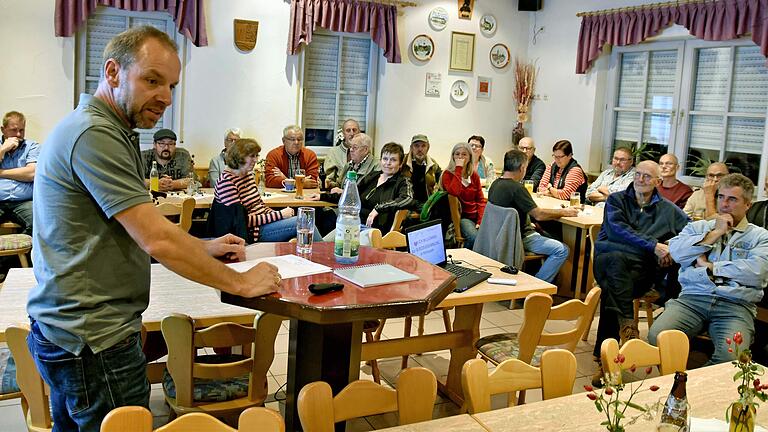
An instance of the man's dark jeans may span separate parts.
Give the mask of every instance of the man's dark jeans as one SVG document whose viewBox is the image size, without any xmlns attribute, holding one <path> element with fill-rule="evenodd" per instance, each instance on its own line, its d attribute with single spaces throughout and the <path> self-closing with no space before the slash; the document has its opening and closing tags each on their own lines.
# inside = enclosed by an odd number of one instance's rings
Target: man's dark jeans
<svg viewBox="0 0 768 432">
<path fill-rule="evenodd" d="M 111 410 L 117 407 L 131 405 L 149 408 L 150 387 L 146 374 L 146 360 L 141 348 L 140 334 L 136 333 L 105 350 L 95 354 L 87 347 L 77 356 L 50 342 L 41 332 L 36 322 L 32 321 L 31 332 L 27 340 L 30 351 L 38 369 L 51 390 L 50 394 L 54 432 L 65 431 L 99 431 L 102 420 Z"/>
<path fill-rule="evenodd" d="M 9 220 L 21 225 L 23 234 L 31 235 L 33 223 L 32 203 L 31 199 L 26 201 L 0 201 L 0 223 Z"/>
<path fill-rule="evenodd" d="M 619 318 L 632 319 L 634 314 L 633 307 L 633 300 L 641 297 L 653 287 L 661 294 L 660 302 L 677 297 L 680 291 L 680 286 L 677 280 L 679 265 L 677 264 L 664 268 L 659 267 L 655 256 L 644 257 L 616 251 L 596 254 L 593 269 L 596 281 L 602 290 L 600 306 L 600 313 L 594 355 L 599 358 L 601 345 L 604 340 L 610 338 L 619 339 Z"/>
</svg>

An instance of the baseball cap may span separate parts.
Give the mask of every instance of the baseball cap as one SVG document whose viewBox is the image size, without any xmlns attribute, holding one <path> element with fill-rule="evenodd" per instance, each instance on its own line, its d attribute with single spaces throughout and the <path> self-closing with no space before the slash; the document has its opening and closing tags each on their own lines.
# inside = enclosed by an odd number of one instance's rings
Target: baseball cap
<svg viewBox="0 0 768 432">
<path fill-rule="evenodd" d="M 168 129 L 160 129 L 155 133 L 153 138 L 155 142 L 164 139 L 171 139 L 175 141 L 177 140 L 177 136 L 176 135 L 172 130 Z"/>
<path fill-rule="evenodd" d="M 429 144 L 429 141 L 426 135 L 422 134 L 417 134 L 412 137 L 411 144 L 413 144 L 417 142 L 424 142 L 428 144 Z"/>
</svg>

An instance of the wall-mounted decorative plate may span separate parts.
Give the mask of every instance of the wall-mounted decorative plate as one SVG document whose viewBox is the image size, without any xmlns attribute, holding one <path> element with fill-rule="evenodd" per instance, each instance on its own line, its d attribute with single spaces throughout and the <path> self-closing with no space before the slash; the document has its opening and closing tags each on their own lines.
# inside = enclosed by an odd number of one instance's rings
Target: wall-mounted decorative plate
<svg viewBox="0 0 768 432">
<path fill-rule="evenodd" d="M 487 14 L 482 16 L 479 22 L 480 29 L 483 34 L 487 36 L 490 36 L 494 34 L 497 28 L 497 24 L 496 20 L 494 16 L 489 14 Z"/>
<path fill-rule="evenodd" d="M 425 61 L 429 60 L 432 56 L 434 52 L 434 42 L 429 36 L 425 34 L 421 34 L 414 38 L 411 44 L 411 50 L 413 54 L 416 59 L 421 61 Z"/>
<path fill-rule="evenodd" d="M 507 46 L 501 43 L 498 43 L 491 48 L 490 53 L 490 61 L 493 66 L 497 68 L 503 68 L 509 64 L 510 60 L 510 52 Z"/>
<path fill-rule="evenodd" d="M 448 20 L 448 13 L 446 9 L 442 7 L 436 7 L 430 12 L 428 20 L 431 27 L 435 30 L 442 30 L 446 27 Z"/>
<path fill-rule="evenodd" d="M 469 95 L 469 87 L 465 80 L 458 80 L 453 83 L 451 90 L 451 97 L 454 101 L 459 102 L 465 101 Z"/>
</svg>

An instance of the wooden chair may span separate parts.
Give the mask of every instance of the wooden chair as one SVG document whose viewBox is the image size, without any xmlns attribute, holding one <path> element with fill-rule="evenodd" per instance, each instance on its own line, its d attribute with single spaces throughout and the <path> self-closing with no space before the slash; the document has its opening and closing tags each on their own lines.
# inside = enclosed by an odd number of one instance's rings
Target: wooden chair
<svg viewBox="0 0 768 432">
<path fill-rule="evenodd" d="M 297 401 L 297 407 L 302 427 L 305 432 L 333 432 L 335 423 L 344 421 L 354 418 L 397 411 L 399 416 L 399 424 L 402 425 L 431 420 L 436 397 L 437 385 L 436 378 L 433 372 L 425 368 L 418 367 L 403 370 L 397 380 L 396 390 L 390 389 L 369 381 L 353 381 L 333 397 L 330 385 L 321 381 L 310 383 L 303 387 L 299 393 Z"/>
<path fill-rule="evenodd" d="M 0 234 L 10 234 L 19 233 L 22 227 L 18 224 L 9 220 L 0 223 Z"/>
<path fill-rule="evenodd" d="M 589 227 L 588 236 L 590 240 L 590 260 L 589 264 L 590 268 L 594 268 L 595 250 L 595 243 L 602 225 L 593 225 Z M 587 341 L 589 337 L 589 329 L 591 328 L 593 319 L 590 319 L 587 329 L 582 338 L 583 341 Z M 597 281 L 593 281 L 593 287 L 598 287 Z"/>
<path fill-rule="evenodd" d="M 156 206 L 157 210 L 163 215 L 174 220 L 179 220 L 176 223 L 180 228 L 186 232 L 188 232 L 192 224 L 192 216 L 196 203 L 194 198 L 188 197 L 183 200 L 180 204 L 176 204 L 168 202 L 164 202 Z"/>
<path fill-rule="evenodd" d="M 407 219 L 411 211 L 407 209 L 402 209 L 397 211 L 396 210 L 393 222 L 390 232 L 401 232 L 403 222 Z"/>
<path fill-rule="evenodd" d="M 144 407 L 132 406 L 127 406 L 114 409 L 105 417 L 100 428 L 100 432 L 153 432 L 152 426 L 153 420 L 151 412 Z M 202 413 L 189 413 L 153 431 L 156 432 L 237 432 L 237 430 L 229 426 L 212 416 Z M 285 432 L 285 427 L 283 419 L 276 411 L 261 407 L 245 409 L 239 418 L 239 431 Z"/>
<path fill-rule="evenodd" d="M 587 295 L 584 301 L 573 299 L 552 308 L 553 300 L 549 295 L 541 293 L 533 293 L 528 295 L 524 304 L 524 320 L 518 333 L 498 334 L 484 337 L 477 341 L 476 346 L 481 356 L 495 364 L 514 358 L 535 366 L 539 364 L 541 355 L 547 347 L 560 347 L 573 352 L 579 340 L 588 329 L 589 324 L 595 312 L 601 293 L 600 288 L 594 287 Z M 563 323 L 575 321 L 567 330 L 552 333 L 543 331 L 547 321 L 559 321 Z"/>
<path fill-rule="evenodd" d="M 172 409 L 171 418 L 193 412 L 202 412 L 223 417 L 231 417 L 250 407 L 262 405 L 267 395 L 266 376 L 274 357 L 274 344 L 282 319 L 273 315 L 257 312 L 252 328 L 233 323 L 222 323 L 196 331 L 194 322 L 188 315 L 174 314 L 164 318 L 161 323 L 162 333 L 168 347 L 167 369 L 169 376 L 164 379 L 163 387 L 166 401 Z M 244 356 L 196 356 L 198 349 L 206 347 L 221 348 L 243 346 Z M 215 394 L 216 398 L 205 398 L 207 393 Z"/>
<path fill-rule="evenodd" d="M 49 403 L 48 389 L 37 369 L 27 344 L 27 337 L 30 333 L 29 324 L 10 325 L 5 332 L 7 344 L 16 362 L 17 380 L 21 393 L 21 405 L 26 421 L 28 432 L 52 431 L 52 422 Z"/>
<path fill-rule="evenodd" d="M 604 371 L 621 381 L 620 365 L 613 361 L 620 353 L 625 356 L 624 369 L 628 368 L 633 364 L 638 367 L 657 366 L 662 375 L 667 375 L 679 371 L 685 371 L 689 352 L 689 340 L 685 333 L 678 330 L 664 330 L 657 337 L 657 348 L 639 339 L 632 339 L 628 341 L 619 349 L 618 341 L 612 338 L 606 339 L 601 346 L 601 358 Z"/>
<path fill-rule="evenodd" d="M 463 247 L 464 242 L 464 238 L 461 232 L 460 224 L 461 218 L 461 204 L 458 197 L 448 194 L 448 199 L 449 207 L 450 211 L 451 221 L 453 225 L 456 242 L 458 248 Z"/>
<path fill-rule="evenodd" d="M 31 252 L 32 246 L 32 237 L 25 234 L 4 234 L 0 236 L 0 256 L 8 256 L 17 255 L 20 261 L 20 265 L 25 268 L 29 267 L 29 262 L 27 256 L 27 254 Z"/>
<path fill-rule="evenodd" d="M 508 393 L 508 406 L 517 405 L 516 392 L 541 388 L 543 400 L 570 395 L 572 392 L 576 374 L 576 358 L 569 350 L 555 349 L 543 353 L 540 367 L 535 367 L 516 359 L 507 360 L 499 364 L 492 372 L 488 370 L 487 364 L 481 359 L 473 359 L 466 362 L 462 368 L 462 385 L 467 408 L 470 414 L 485 412 L 491 410 L 491 395 L 502 393 Z"/>
</svg>

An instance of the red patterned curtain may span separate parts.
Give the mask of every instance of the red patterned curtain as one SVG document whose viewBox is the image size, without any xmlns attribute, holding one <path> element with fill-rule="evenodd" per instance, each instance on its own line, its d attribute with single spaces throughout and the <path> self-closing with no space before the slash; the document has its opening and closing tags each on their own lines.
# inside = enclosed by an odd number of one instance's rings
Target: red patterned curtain
<svg viewBox="0 0 768 432">
<path fill-rule="evenodd" d="M 720 41 L 736 39 L 750 33 L 753 41 L 760 46 L 762 55 L 768 56 L 768 0 L 718 0 L 714 2 L 650 5 L 636 9 L 606 14 L 583 16 L 578 43 L 576 74 L 584 74 L 589 69 L 593 61 L 599 57 L 602 48 L 606 43 L 616 46 L 634 45 L 658 34 L 673 23 L 683 26 L 689 30 L 690 34 L 700 39 L 711 41 Z"/>
<path fill-rule="evenodd" d="M 55 13 L 55 32 L 56 36 L 68 37 L 74 35 L 78 28 L 84 24 L 91 13 L 99 6 L 107 6 L 130 11 L 165 11 L 171 15 L 179 32 L 197 46 L 208 46 L 207 38 L 203 0 L 56 0 Z"/>
<path fill-rule="evenodd" d="M 354 0 L 292 0 L 287 54 L 292 55 L 297 54 L 300 44 L 310 44 L 316 25 L 332 31 L 352 33 L 357 32 L 368 32 L 375 43 L 384 50 L 384 55 L 389 63 L 401 63 L 401 58 L 397 33 L 397 10 L 396 5 Z"/>
</svg>

